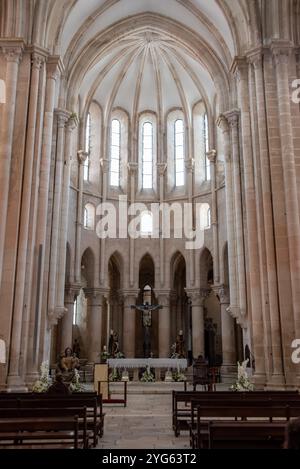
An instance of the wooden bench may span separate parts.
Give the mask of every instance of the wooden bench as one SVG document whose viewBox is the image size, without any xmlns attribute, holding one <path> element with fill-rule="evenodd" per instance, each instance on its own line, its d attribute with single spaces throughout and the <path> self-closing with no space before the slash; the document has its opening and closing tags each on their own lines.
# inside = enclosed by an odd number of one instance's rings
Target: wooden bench
<svg viewBox="0 0 300 469">
<path fill-rule="evenodd" d="M 274 404 L 277 402 L 282 402 L 295 405 L 291 402 L 295 401 L 296 406 L 300 400 L 300 396 L 297 391 L 288 392 L 274 391 L 269 392 L 263 391 L 245 392 L 237 393 L 229 391 L 218 391 L 213 393 L 209 392 L 179 391 L 173 391 L 172 398 L 172 426 L 176 437 L 180 435 L 180 431 L 188 431 L 190 426 L 191 418 L 191 402 L 194 400 L 198 400 L 204 404 L 219 401 L 219 405 L 223 402 L 224 405 L 231 401 L 233 406 L 238 406 L 240 402 L 259 401 L 270 402 Z"/>
<path fill-rule="evenodd" d="M 93 432 L 87 430 L 87 411 L 86 407 L 54 408 L 50 407 L 18 408 L 11 408 L 7 407 L 0 410 L 0 419 L 12 419 L 19 418 L 24 419 L 33 418 L 31 419 L 40 418 L 46 418 L 53 417 L 58 419 L 61 417 L 78 417 L 79 432 L 83 431 L 84 448 L 88 449 L 90 447 L 89 442 L 90 438 L 94 442 L 94 437 Z"/>
<path fill-rule="evenodd" d="M 102 395 L 99 396 L 95 393 L 76 393 L 66 396 L 53 395 L 45 393 L 38 394 L 36 393 L 14 393 L 14 395 L 10 395 L 7 393 L 0 396 L 0 409 L 4 407 L 35 408 L 33 407 L 54 408 L 85 407 L 87 408 L 87 429 L 93 431 L 94 439 L 94 447 L 97 443 L 97 436 L 103 437 L 104 421 L 104 416 L 102 402 Z"/>
<path fill-rule="evenodd" d="M 19 418 L 0 418 L 0 442 L 8 444 L 21 446 L 26 440 L 26 444 L 31 446 L 42 445 L 61 445 L 71 447 L 75 449 L 84 448 L 85 446 L 84 434 L 79 429 L 78 415 L 74 417 L 66 416 L 64 417 L 45 417 L 39 418 L 35 417 Z"/>
<path fill-rule="evenodd" d="M 204 406 L 197 406 L 197 413 L 196 426 L 194 426 L 193 419 L 190 428 L 190 444 L 192 448 L 198 448 L 202 447 L 201 440 L 203 436 L 208 434 L 208 427 L 212 420 L 214 424 L 221 420 L 224 424 L 223 420 L 227 419 L 228 423 L 233 423 L 239 421 L 245 422 L 250 420 L 253 424 L 253 421 L 257 421 L 257 423 L 266 422 L 272 423 L 279 420 L 287 422 L 290 418 L 300 416 L 300 402 L 297 407 L 292 407 L 283 404 L 274 406 L 266 406 L 262 401 L 254 406 L 241 405 L 239 406 L 217 405 L 213 404 Z"/>
<path fill-rule="evenodd" d="M 201 447 L 211 449 L 282 449 L 284 443 L 286 423 L 282 422 L 213 422 L 209 424 L 209 428 L 207 436 L 203 435 Z"/>
<path fill-rule="evenodd" d="M 98 381 L 98 395 L 102 394 L 101 393 L 101 385 L 104 384 L 107 386 L 108 390 L 108 397 L 107 399 L 103 399 L 103 404 L 122 404 L 125 408 L 127 405 L 127 381 L 123 381 L 124 386 L 123 391 L 123 397 L 121 398 L 112 398 L 109 386 L 110 385 L 110 381 Z"/>
</svg>

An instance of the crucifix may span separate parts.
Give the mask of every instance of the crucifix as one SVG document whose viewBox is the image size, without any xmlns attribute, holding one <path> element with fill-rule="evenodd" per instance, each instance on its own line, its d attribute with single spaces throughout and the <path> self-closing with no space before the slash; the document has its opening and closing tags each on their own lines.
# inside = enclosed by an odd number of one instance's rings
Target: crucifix
<svg viewBox="0 0 300 469">
<path fill-rule="evenodd" d="M 131 308 L 142 312 L 142 321 L 144 333 L 144 358 L 149 358 L 151 355 L 151 335 L 152 315 L 152 311 L 159 310 L 157 309 L 162 309 L 162 305 L 151 305 L 147 302 L 143 303 L 145 304 L 139 305 L 131 305 Z"/>
</svg>

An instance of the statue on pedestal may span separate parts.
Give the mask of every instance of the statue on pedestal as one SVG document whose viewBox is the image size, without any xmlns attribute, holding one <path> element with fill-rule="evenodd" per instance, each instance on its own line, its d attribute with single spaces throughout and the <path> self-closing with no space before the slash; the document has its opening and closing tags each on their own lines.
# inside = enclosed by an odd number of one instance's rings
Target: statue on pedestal
<svg viewBox="0 0 300 469">
<path fill-rule="evenodd" d="M 120 353 L 119 344 L 119 340 L 118 333 L 115 331 L 111 330 L 110 332 L 109 345 L 109 354 L 111 358 L 117 358 L 118 354 Z"/>
<path fill-rule="evenodd" d="M 176 341 L 172 346 L 171 349 L 171 358 L 185 358 L 185 345 L 184 341 L 183 332 L 184 331 L 180 330 L 177 336 Z"/>
</svg>

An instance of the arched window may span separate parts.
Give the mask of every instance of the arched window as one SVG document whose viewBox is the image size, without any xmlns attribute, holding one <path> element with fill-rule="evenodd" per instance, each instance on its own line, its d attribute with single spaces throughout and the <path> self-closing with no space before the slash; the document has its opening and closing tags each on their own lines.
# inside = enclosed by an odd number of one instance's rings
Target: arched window
<svg viewBox="0 0 300 469">
<path fill-rule="evenodd" d="M 184 128 L 184 124 L 182 118 L 175 121 L 174 129 L 175 143 L 175 186 L 179 187 L 184 185 Z"/>
<path fill-rule="evenodd" d="M 205 178 L 208 182 L 211 179 L 210 162 L 206 154 L 209 150 L 209 145 L 208 126 L 208 118 L 206 113 L 204 116 L 204 124 L 203 128 L 204 132 L 204 138 L 205 158 Z"/>
<path fill-rule="evenodd" d="M 89 230 L 93 230 L 95 225 L 95 207 L 91 204 L 89 203 L 85 205 L 84 210 L 84 228 Z"/>
<path fill-rule="evenodd" d="M 211 210 L 209 204 L 205 203 L 202 203 L 200 206 L 200 228 L 203 230 L 210 229 L 211 227 Z"/>
<path fill-rule="evenodd" d="M 111 128 L 111 146 L 110 169 L 110 185 L 118 187 L 120 184 L 120 160 L 121 138 L 121 125 L 119 120 L 113 118 Z"/>
<path fill-rule="evenodd" d="M 153 126 L 151 122 L 146 122 L 143 124 L 142 139 L 143 139 L 142 144 L 142 189 L 153 189 Z"/>
<path fill-rule="evenodd" d="M 147 211 L 141 214 L 141 225 L 140 229 L 142 237 L 143 236 L 147 236 L 152 234 L 153 232 L 153 218 L 152 213 L 151 213 Z"/>
<path fill-rule="evenodd" d="M 91 116 L 89 112 L 87 116 L 85 135 L 85 152 L 89 154 L 88 155 L 84 162 L 83 167 L 84 172 L 83 173 L 84 181 L 89 181 L 89 173 L 90 161 L 91 141 Z"/>
</svg>

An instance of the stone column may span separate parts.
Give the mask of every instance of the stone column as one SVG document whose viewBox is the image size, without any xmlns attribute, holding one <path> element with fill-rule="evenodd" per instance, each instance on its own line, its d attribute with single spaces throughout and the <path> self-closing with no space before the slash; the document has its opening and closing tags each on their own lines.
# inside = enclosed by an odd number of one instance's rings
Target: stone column
<svg viewBox="0 0 300 469">
<path fill-rule="evenodd" d="M 72 348 L 73 340 L 73 324 L 74 304 L 75 300 L 79 293 L 80 289 L 76 286 L 69 286 L 65 291 L 65 306 L 64 304 L 65 313 L 61 321 L 61 351 L 63 351 L 68 347 Z"/>
<path fill-rule="evenodd" d="M 187 290 L 187 294 L 191 300 L 192 316 L 192 347 L 193 357 L 196 358 L 201 354 L 204 358 L 205 352 L 205 346 L 204 323 L 204 307 L 203 302 L 208 293 L 208 291 L 204 289 L 198 290 Z"/>
<path fill-rule="evenodd" d="M 236 372 L 236 362 L 237 360 L 235 346 L 235 341 L 234 320 L 230 314 L 228 310 L 229 304 L 230 304 L 228 287 L 221 285 L 217 291 L 220 300 L 221 314 L 221 323 L 222 345 L 222 354 L 223 358 L 222 369 L 222 375 L 227 375 Z"/>
<path fill-rule="evenodd" d="M 217 199 L 217 193 L 216 170 L 216 164 L 217 154 L 216 150 L 212 150 L 207 153 L 207 157 L 210 161 L 211 173 L 211 194 L 212 198 L 211 211 L 211 222 L 213 234 L 213 242 L 214 264 L 214 284 L 219 283 L 220 279 L 219 249 L 218 232 L 218 222 Z"/>
<path fill-rule="evenodd" d="M 58 310 L 60 310 L 64 305 L 65 284 L 66 268 L 66 245 L 67 245 L 69 204 L 70 184 L 70 175 L 72 156 L 72 133 L 78 124 L 78 120 L 76 116 L 71 116 L 66 125 L 64 161 L 63 186 L 62 189 L 62 202 L 60 226 L 60 236 L 59 257 L 58 262 L 59 266 L 57 274 L 57 301 L 56 301 Z"/>
<path fill-rule="evenodd" d="M 102 202 L 105 203 L 107 198 L 108 185 L 109 169 L 109 160 L 105 159 L 101 159 L 102 175 L 103 179 L 102 186 Z M 100 241 L 100 285 L 104 285 L 105 280 L 106 264 L 107 261 L 106 256 L 106 248 L 105 250 L 106 243 L 106 239 L 102 238 Z"/>
<path fill-rule="evenodd" d="M 10 172 L 12 153 L 13 135 L 16 97 L 19 66 L 24 45 L 22 40 L 0 40 L 0 47 L 6 59 L 6 72 L 5 76 L 6 90 L 6 102 L 3 106 L 2 114 L 4 118 L 1 123 L 0 130 L 0 185 L 1 189 L 0 206 L 0 287 L 3 268 L 3 262 L 5 239 L 6 223 L 8 200 L 9 190 Z"/>
<path fill-rule="evenodd" d="M 282 41 L 272 43 L 272 51 L 274 56 L 277 86 L 277 90 L 279 114 L 279 121 L 281 145 L 281 150 L 283 174 L 285 193 L 285 203 L 287 227 L 289 252 L 290 256 L 290 269 L 295 332 L 295 337 L 300 339 L 300 225 L 299 212 L 298 191 L 296 173 L 295 155 L 294 151 L 292 118 L 290 90 L 289 63 L 292 50 L 289 43 Z"/>
<path fill-rule="evenodd" d="M 131 305 L 136 305 L 136 299 L 138 295 L 138 291 L 129 290 L 129 291 L 124 290 L 122 291 L 124 298 L 124 305 L 123 328 L 123 343 L 124 353 L 126 358 L 135 358 L 135 344 L 136 322 L 136 309 L 131 309 Z"/>
<path fill-rule="evenodd" d="M 89 361 L 94 362 L 99 362 L 102 348 L 101 340 L 102 334 L 103 307 L 104 297 L 103 291 L 100 289 L 86 289 L 85 291 L 88 301 L 88 335 L 89 339 L 88 356 Z"/>
<path fill-rule="evenodd" d="M 264 333 L 262 311 L 262 303 L 260 273 L 257 218 L 256 217 L 256 197 L 254 181 L 253 156 L 252 149 L 249 97 L 248 76 L 248 63 L 242 58 L 236 58 L 233 64 L 232 70 L 237 76 L 238 99 L 241 111 L 241 124 L 242 144 L 244 167 L 244 184 L 245 196 L 247 244 L 248 250 L 249 293 L 251 302 L 252 330 L 252 339 L 255 362 L 255 372 L 254 376 L 255 382 L 259 385 L 264 385 L 266 381 L 264 347 Z"/>
<path fill-rule="evenodd" d="M 234 199 L 235 226 L 236 230 L 235 235 L 236 239 L 238 280 L 239 292 L 239 303 L 240 313 L 242 316 L 246 315 L 247 306 L 246 289 L 245 257 L 244 242 L 243 214 L 242 207 L 241 175 L 240 156 L 239 133 L 239 116 L 240 114 L 238 110 L 233 110 L 225 114 L 225 115 L 228 120 L 231 130 L 232 154 L 233 185 L 234 189 L 233 193 Z"/>
<path fill-rule="evenodd" d="M 226 199 L 226 212 L 227 228 L 228 250 L 229 277 L 230 299 L 230 311 L 233 317 L 239 317 L 240 314 L 238 306 L 237 274 L 236 261 L 235 226 L 233 202 L 233 189 L 232 166 L 230 147 L 229 125 L 227 119 L 223 114 L 219 118 L 217 123 L 223 132 L 223 137 L 224 141 L 223 143 L 225 163 Z"/>
<path fill-rule="evenodd" d="M 57 117 L 57 137 L 56 150 L 55 171 L 53 203 L 53 210 L 52 221 L 51 238 L 50 265 L 48 295 L 48 309 L 49 315 L 54 317 L 57 312 L 59 317 L 64 314 L 64 306 L 61 311 L 55 311 L 56 307 L 57 276 L 59 260 L 58 258 L 59 252 L 59 234 L 61 210 L 62 191 L 63 181 L 64 150 L 65 140 L 65 125 L 69 118 L 69 113 L 61 109 L 56 109 L 55 113 Z"/>
<path fill-rule="evenodd" d="M 170 355 L 170 292 L 168 291 L 166 292 L 156 292 L 158 300 L 158 304 L 162 305 L 162 309 L 159 310 L 159 358 L 168 358 Z"/>
<path fill-rule="evenodd" d="M 265 104 L 265 95 L 263 71 L 263 59 L 261 50 L 257 50 L 252 52 L 249 58 L 253 65 L 255 77 L 255 89 L 257 113 L 257 123 L 259 147 L 259 166 L 256 171 L 261 179 L 262 197 L 264 228 L 264 240 L 267 267 L 265 273 L 267 280 L 271 330 L 272 363 L 273 365 L 271 383 L 280 385 L 284 383 L 282 356 L 282 344 L 278 295 L 276 257 L 274 239 L 274 226 L 270 164 L 267 130 L 267 122 Z"/>
<path fill-rule="evenodd" d="M 161 235 L 159 236 L 160 250 L 160 283 L 161 287 L 163 287 L 165 282 L 165 241 Z M 158 163 L 157 165 L 159 177 L 159 193 L 160 203 L 162 204 L 164 201 L 164 176 L 167 168 L 167 164 L 165 163 Z M 159 221 L 159 233 L 163 232 L 162 231 L 162 225 L 163 221 L 162 219 L 163 215 L 160 210 Z"/>
<path fill-rule="evenodd" d="M 28 317 L 29 311 L 24 308 L 24 299 L 26 276 L 26 267 L 29 231 L 31 195 L 33 173 L 34 157 L 34 146 L 36 130 L 36 117 L 38 97 L 40 71 L 45 57 L 35 52 L 32 56 L 32 67 L 30 89 L 27 135 L 25 152 L 24 175 L 22 193 L 22 202 L 20 216 L 20 226 L 16 275 L 13 316 L 12 349 L 16 351 L 15 363 L 18 376 L 10 377 L 10 382 L 14 381 L 14 388 L 17 384 L 17 380 L 22 387 L 24 384 L 20 376 L 19 363 L 21 352 L 21 343 L 22 325 L 28 321 Z"/>
<path fill-rule="evenodd" d="M 138 164 L 134 162 L 129 162 L 128 164 L 128 168 L 130 179 L 130 202 L 132 205 L 135 201 L 136 187 L 136 180 L 138 169 Z M 129 243 L 129 283 L 130 287 L 133 287 L 135 278 L 134 271 L 134 264 L 135 256 L 134 258 L 135 248 L 135 240 L 131 237 L 130 236 Z"/>
<path fill-rule="evenodd" d="M 194 185 L 193 183 L 194 163 L 195 162 L 191 159 L 185 161 L 185 166 L 187 174 L 187 183 L 188 199 L 189 207 L 193 207 L 193 189 Z M 189 259 L 188 266 L 189 285 L 192 287 L 195 283 L 195 257 L 193 249 L 189 249 L 187 254 Z M 188 227 L 192 230 L 194 225 L 193 220 L 194 216 L 192 211 L 187 212 L 191 215 L 191 219 L 189 221 Z"/>
<path fill-rule="evenodd" d="M 77 152 L 78 162 L 78 185 L 77 208 L 76 231 L 75 263 L 75 282 L 79 284 L 81 283 L 81 250 L 80 252 L 81 244 L 81 234 L 83 223 L 82 224 L 83 216 L 83 196 L 84 174 L 84 163 L 88 155 L 89 154 L 80 150 Z"/>
</svg>

